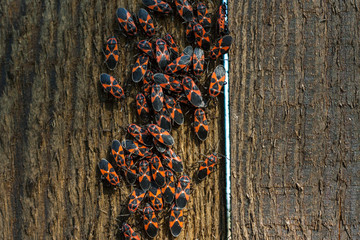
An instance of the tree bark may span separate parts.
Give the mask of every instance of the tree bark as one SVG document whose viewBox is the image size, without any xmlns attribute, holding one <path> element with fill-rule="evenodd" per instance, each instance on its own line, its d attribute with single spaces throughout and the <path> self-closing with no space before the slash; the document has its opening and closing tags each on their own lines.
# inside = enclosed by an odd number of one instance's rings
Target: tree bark
<svg viewBox="0 0 360 240">
<path fill-rule="evenodd" d="M 1 62 L 0 105 L 0 160 L 2 165 L 0 187 L 2 193 L 0 197 L 0 239 L 118 239 L 121 234 L 117 227 L 122 223 L 115 221 L 127 206 L 129 194 L 133 188 L 123 182 L 120 191 L 102 184 L 97 164 L 102 157 L 114 163 L 110 153 L 110 145 L 113 139 L 124 140 L 126 133 L 123 129 L 128 123 L 147 124 L 136 116 L 134 98 L 141 87 L 131 82 L 131 65 L 135 62 L 136 44 L 141 38 L 125 37 L 119 33 L 115 15 L 117 7 L 124 7 L 135 13 L 142 6 L 141 1 L 48 1 L 6 0 L 1 3 L 0 34 L 0 56 Z M 185 226 L 179 239 L 218 239 L 225 235 L 224 184 L 223 166 L 204 181 L 198 184 L 194 178 L 199 161 L 205 158 L 201 155 L 211 152 L 223 134 L 220 103 L 211 105 L 206 111 L 211 122 L 208 140 L 203 142 L 198 141 L 191 126 L 193 110 L 186 114 L 185 124 L 171 131 L 175 141 L 174 149 L 183 159 L 186 173 L 193 179 L 191 199 L 185 211 Z M 181 18 L 175 13 L 169 16 L 156 15 L 155 19 L 161 35 L 172 33 L 182 49 L 186 46 L 184 28 Z M 116 100 L 104 92 L 99 82 L 99 75 L 104 72 L 113 75 L 125 88 L 127 98 L 123 101 Z M 109 71 L 104 63 L 103 48 L 107 39 L 114 35 L 118 37 L 120 52 L 120 62 L 114 71 Z M 156 239 L 172 239 L 168 227 L 169 212 L 165 210 L 158 215 L 161 231 Z M 146 239 L 140 214 L 136 213 L 127 220 Z M 217 3 L 209 2 L 210 12 L 214 11 Z M 208 80 L 205 76 L 199 81 L 205 86 Z M 224 148 L 219 143 L 219 152 Z"/>
<path fill-rule="evenodd" d="M 232 239 L 360 239 L 360 177 L 360 145 L 359 104 L 360 100 L 359 57 L 359 6 L 357 1 L 229 1 L 229 23 L 235 37 L 234 43 L 230 52 L 230 85 L 232 160 Z"/>
</svg>

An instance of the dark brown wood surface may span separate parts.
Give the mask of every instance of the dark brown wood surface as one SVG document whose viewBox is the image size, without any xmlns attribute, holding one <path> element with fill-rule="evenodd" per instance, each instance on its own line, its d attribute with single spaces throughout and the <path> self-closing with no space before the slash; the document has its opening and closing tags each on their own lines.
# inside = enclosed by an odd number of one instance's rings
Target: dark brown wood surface
<svg viewBox="0 0 360 240">
<path fill-rule="evenodd" d="M 115 15 L 117 7 L 124 7 L 135 13 L 142 6 L 141 1 L 49 1 L 5 0 L 0 3 L 0 73 L 0 160 L 1 164 L 0 177 L 0 239 L 119 239 L 121 234 L 117 229 L 119 224 L 116 220 L 126 207 L 131 189 L 124 181 L 120 190 L 114 190 L 101 182 L 97 164 L 103 157 L 114 163 L 110 155 L 110 145 L 113 139 L 123 140 L 126 136 L 123 127 L 130 123 L 146 124 L 136 116 L 134 98 L 140 87 L 130 81 L 131 66 L 135 61 L 135 42 L 145 37 L 134 38 L 122 36 L 118 30 Z M 193 181 L 191 199 L 185 211 L 185 228 L 178 239 L 219 239 L 225 235 L 224 184 L 223 164 L 219 164 L 221 168 L 200 184 Z M 174 148 L 184 161 L 185 171 L 193 179 L 199 161 L 205 158 L 201 155 L 211 152 L 218 144 L 221 152 L 222 126 L 220 102 L 212 102 L 206 111 L 211 122 L 208 141 L 201 143 L 196 137 L 191 126 L 193 110 L 187 112 L 185 124 L 171 131 L 176 141 Z M 182 49 L 186 46 L 184 39 L 184 28 L 181 18 L 175 14 L 167 17 L 156 16 L 156 23 L 162 35 L 167 32 L 174 34 Z M 123 101 L 116 100 L 104 92 L 99 82 L 99 77 L 102 72 L 110 73 L 116 77 L 127 91 L 127 98 Z M 118 37 L 121 61 L 115 71 L 111 72 L 105 67 L 102 49 L 107 39 L 113 35 Z M 172 239 L 168 227 L 168 210 L 159 214 L 161 231 L 156 239 Z M 129 217 L 129 223 L 146 239 L 140 215 Z M 218 2 L 207 1 L 212 12 Z M 204 87 L 208 84 L 204 76 L 200 81 Z"/>
<path fill-rule="evenodd" d="M 360 200 L 359 49 L 359 4 L 355 1 L 296 1 L 233 1 L 229 1 L 229 22 L 234 41 L 230 55 L 230 86 L 232 158 L 232 239 L 360 239 Z M 135 61 L 133 39 L 118 34 L 115 13 L 117 8 L 123 6 L 134 12 L 140 8 L 142 1 L 14 1 L 4 0 L 0 6 L 0 132 L 0 160 L 2 167 L 0 174 L 0 239 L 7 239 L 114 239 L 120 236 L 116 219 L 122 213 L 131 190 L 125 183 L 117 192 L 101 183 L 97 163 L 103 157 L 110 159 L 109 147 L 113 138 L 122 139 L 126 136 L 122 128 L 131 122 L 144 123 L 134 114 L 134 97 L 139 88 L 129 81 L 131 64 Z M 179 239 L 225 239 L 225 214 L 223 163 L 220 169 L 202 183 L 194 183 L 190 204 L 185 212 L 185 227 Z M 194 177 L 196 162 L 223 140 L 221 108 L 218 104 L 211 104 L 207 111 L 211 121 L 210 138 L 204 143 L 197 142 L 190 126 L 192 111 L 188 112 L 186 124 L 173 131 L 176 142 L 175 148 L 182 156 L 188 173 Z M 124 101 L 116 101 L 103 92 L 99 83 L 99 75 L 103 72 L 111 73 L 124 84 L 128 82 L 128 98 Z M 121 62 L 115 71 L 110 72 L 103 63 L 104 57 L 101 50 L 107 38 L 115 34 L 120 39 Z M 163 32 L 172 32 L 184 48 L 184 28 L 179 17 L 157 17 L 157 22 Z M 161 214 L 161 231 L 157 239 L 171 238 L 168 229 L 167 212 Z M 140 216 L 130 217 L 129 222 L 145 237 Z M 208 1 L 209 6 L 213 9 L 215 3 Z"/>
<path fill-rule="evenodd" d="M 232 239 L 360 239 L 360 124 L 359 29 L 359 1 L 238 1 L 232 0 L 229 4 L 230 27 L 235 38 L 230 55 L 230 96 L 232 156 L 231 172 L 232 186 Z"/>
</svg>

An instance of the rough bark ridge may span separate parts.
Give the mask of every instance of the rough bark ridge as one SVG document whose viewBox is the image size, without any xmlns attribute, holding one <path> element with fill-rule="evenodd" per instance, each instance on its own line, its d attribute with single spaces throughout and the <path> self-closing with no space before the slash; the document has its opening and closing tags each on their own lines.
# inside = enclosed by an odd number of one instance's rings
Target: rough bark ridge
<svg viewBox="0 0 360 240">
<path fill-rule="evenodd" d="M 232 223 L 233 239 L 360 239 L 359 223 L 360 209 L 360 146 L 359 103 L 360 99 L 359 58 L 359 4 L 355 1 L 277 1 L 229 1 L 230 27 L 234 32 L 235 40 L 230 56 L 231 60 L 230 84 L 232 159 Z"/>
<path fill-rule="evenodd" d="M 132 122 L 143 123 L 136 116 L 134 109 L 134 97 L 139 89 L 130 82 L 130 65 L 135 62 L 135 40 L 122 36 L 119 32 L 115 17 L 117 7 L 124 7 L 135 13 L 142 6 L 141 1 L 50 1 L 4 0 L 0 7 L 0 59 L 1 63 L 0 98 L 0 159 L 2 167 L 0 173 L 0 188 L 2 193 L 0 197 L 0 239 L 112 239 L 119 238 L 116 219 L 125 207 L 119 204 L 127 204 L 131 189 L 123 184 L 121 190 L 115 191 L 101 183 L 97 164 L 100 159 L 105 157 L 113 163 L 109 149 L 112 139 L 125 139 L 125 133 L 121 128 Z M 214 173 L 210 178 L 199 184 L 194 184 L 190 202 L 185 212 L 185 227 L 180 237 L 186 239 L 219 239 L 222 234 L 224 222 L 223 175 L 221 170 Z M 213 105 L 206 110 L 211 121 L 209 139 L 204 143 L 200 143 L 194 134 L 191 125 L 192 110 L 187 115 L 185 125 L 172 131 L 176 144 L 175 149 L 181 156 L 185 164 L 186 173 L 193 177 L 198 160 L 203 158 L 199 153 L 207 153 L 222 135 L 222 121 L 218 114 L 222 111 L 218 106 Z M 98 78 L 102 72 L 110 73 L 118 79 L 129 92 L 127 100 L 120 102 L 104 93 Z M 114 34 L 118 37 L 121 61 L 115 71 L 111 72 L 106 68 L 102 51 L 106 39 Z M 180 18 L 176 15 L 156 18 L 158 26 L 163 26 L 162 35 L 166 32 L 173 33 L 183 49 L 185 45 L 184 38 L 184 26 Z M 168 229 L 168 213 L 161 212 L 161 231 L 157 239 L 171 238 Z M 141 218 L 131 218 L 130 223 L 144 236 Z M 216 4 L 209 1 L 208 5 L 213 9 Z M 127 87 L 125 81 L 130 83 Z"/>
</svg>

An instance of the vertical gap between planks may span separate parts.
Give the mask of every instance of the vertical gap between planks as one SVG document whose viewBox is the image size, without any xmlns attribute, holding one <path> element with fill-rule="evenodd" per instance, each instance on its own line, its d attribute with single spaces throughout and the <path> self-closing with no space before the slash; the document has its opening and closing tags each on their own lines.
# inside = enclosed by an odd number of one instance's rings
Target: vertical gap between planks
<svg viewBox="0 0 360 240">
<path fill-rule="evenodd" d="M 229 84 L 224 84 L 224 109 L 225 119 L 224 117 L 225 129 L 225 166 L 226 198 L 226 227 L 227 239 L 231 239 L 231 188 L 230 165 L 230 132 L 229 105 Z M 228 83 L 229 81 L 229 67 L 228 54 L 223 55 L 223 62 L 225 70 L 225 82 Z M 228 21 L 228 10 L 226 7 L 225 21 Z M 223 3 L 227 5 L 228 0 L 222 0 L 222 4 Z"/>
</svg>

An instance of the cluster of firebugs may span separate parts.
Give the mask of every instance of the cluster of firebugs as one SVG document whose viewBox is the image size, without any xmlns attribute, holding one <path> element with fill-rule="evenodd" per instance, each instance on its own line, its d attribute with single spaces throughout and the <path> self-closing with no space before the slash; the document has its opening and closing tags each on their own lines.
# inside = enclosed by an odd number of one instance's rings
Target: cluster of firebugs
<svg viewBox="0 0 360 240">
<path fill-rule="evenodd" d="M 174 0 L 175 8 L 186 24 L 186 38 L 188 42 L 197 44 L 195 48 L 188 46 L 180 53 L 179 48 L 170 34 L 155 40 L 143 40 L 138 42 L 137 47 L 141 52 L 132 69 L 132 80 L 136 83 L 142 82 L 142 92 L 138 93 L 136 97 L 137 114 L 142 117 L 149 116 L 153 110 L 155 117 L 154 124 L 139 126 L 135 124 L 130 124 L 127 129 L 133 140 L 127 139 L 123 141 L 113 140 L 111 147 L 111 152 L 116 164 L 123 172 L 128 183 L 132 185 L 138 182 L 139 187 L 134 189 L 129 198 L 128 209 L 130 213 L 142 212 L 144 227 L 145 231 L 149 237 L 153 238 L 158 234 L 159 228 L 156 212 L 161 211 L 165 203 L 172 204 L 169 222 L 170 233 L 175 237 L 179 236 L 184 225 L 183 210 L 186 206 L 190 196 L 190 178 L 184 174 L 175 181 L 175 173 L 181 174 L 183 170 L 182 160 L 171 148 L 174 144 L 174 140 L 170 133 L 173 124 L 183 125 L 184 117 L 180 103 L 189 105 L 195 108 L 194 117 L 194 130 L 199 139 L 203 141 L 207 138 L 209 128 L 204 109 L 205 105 L 200 90 L 193 79 L 202 75 L 204 71 L 205 56 L 204 51 L 209 51 L 209 58 L 215 60 L 228 52 L 233 38 L 229 36 L 227 24 L 225 19 L 226 5 L 222 4 L 218 7 L 217 26 L 220 37 L 211 49 L 209 34 L 212 23 L 211 17 L 204 3 L 199 2 L 194 10 L 187 0 Z M 127 36 L 136 36 L 140 27 L 148 37 L 153 39 L 156 33 L 154 22 L 148 11 L 142 8 L 138 12 L 136 19 L 126 8 L 117 8 L 116 15 L 121 29 Z M 209 88 L 209 95 L 214 98 L 219 95 L 225 82 L 225 68 L 219 64 L 212 73 Z M 125 98 L 124 91 L 113 76 L 103 73 L 100 77 L 100 81 L 105 90 L 118 99 Z M 119 52 L 116 37 L 108 38 L 105 50 L 107 68 L 112 70 L 116 67 L 119 59 Z M 110 184 L 120 187 L 120 179 L 114 168 L 105 158 L 98 163 L 103 178 L 107 179 Z M 172 7 L 166 2 L 159 0 L 141 0 L 150 12 L 168 14 L 173 12 Z M 202 180 L 212 172 L 218 160 L 216 154 L 210 154 L 200 166 L 198 172 L 198 179 Z M 126 239 L 140 239 L 140 236 L 126 223 L 122 223 L 121 230 Z M 143 209 L 138 208 L 147 194 L 150 204 L 146 203 Z"/>
</svg>

